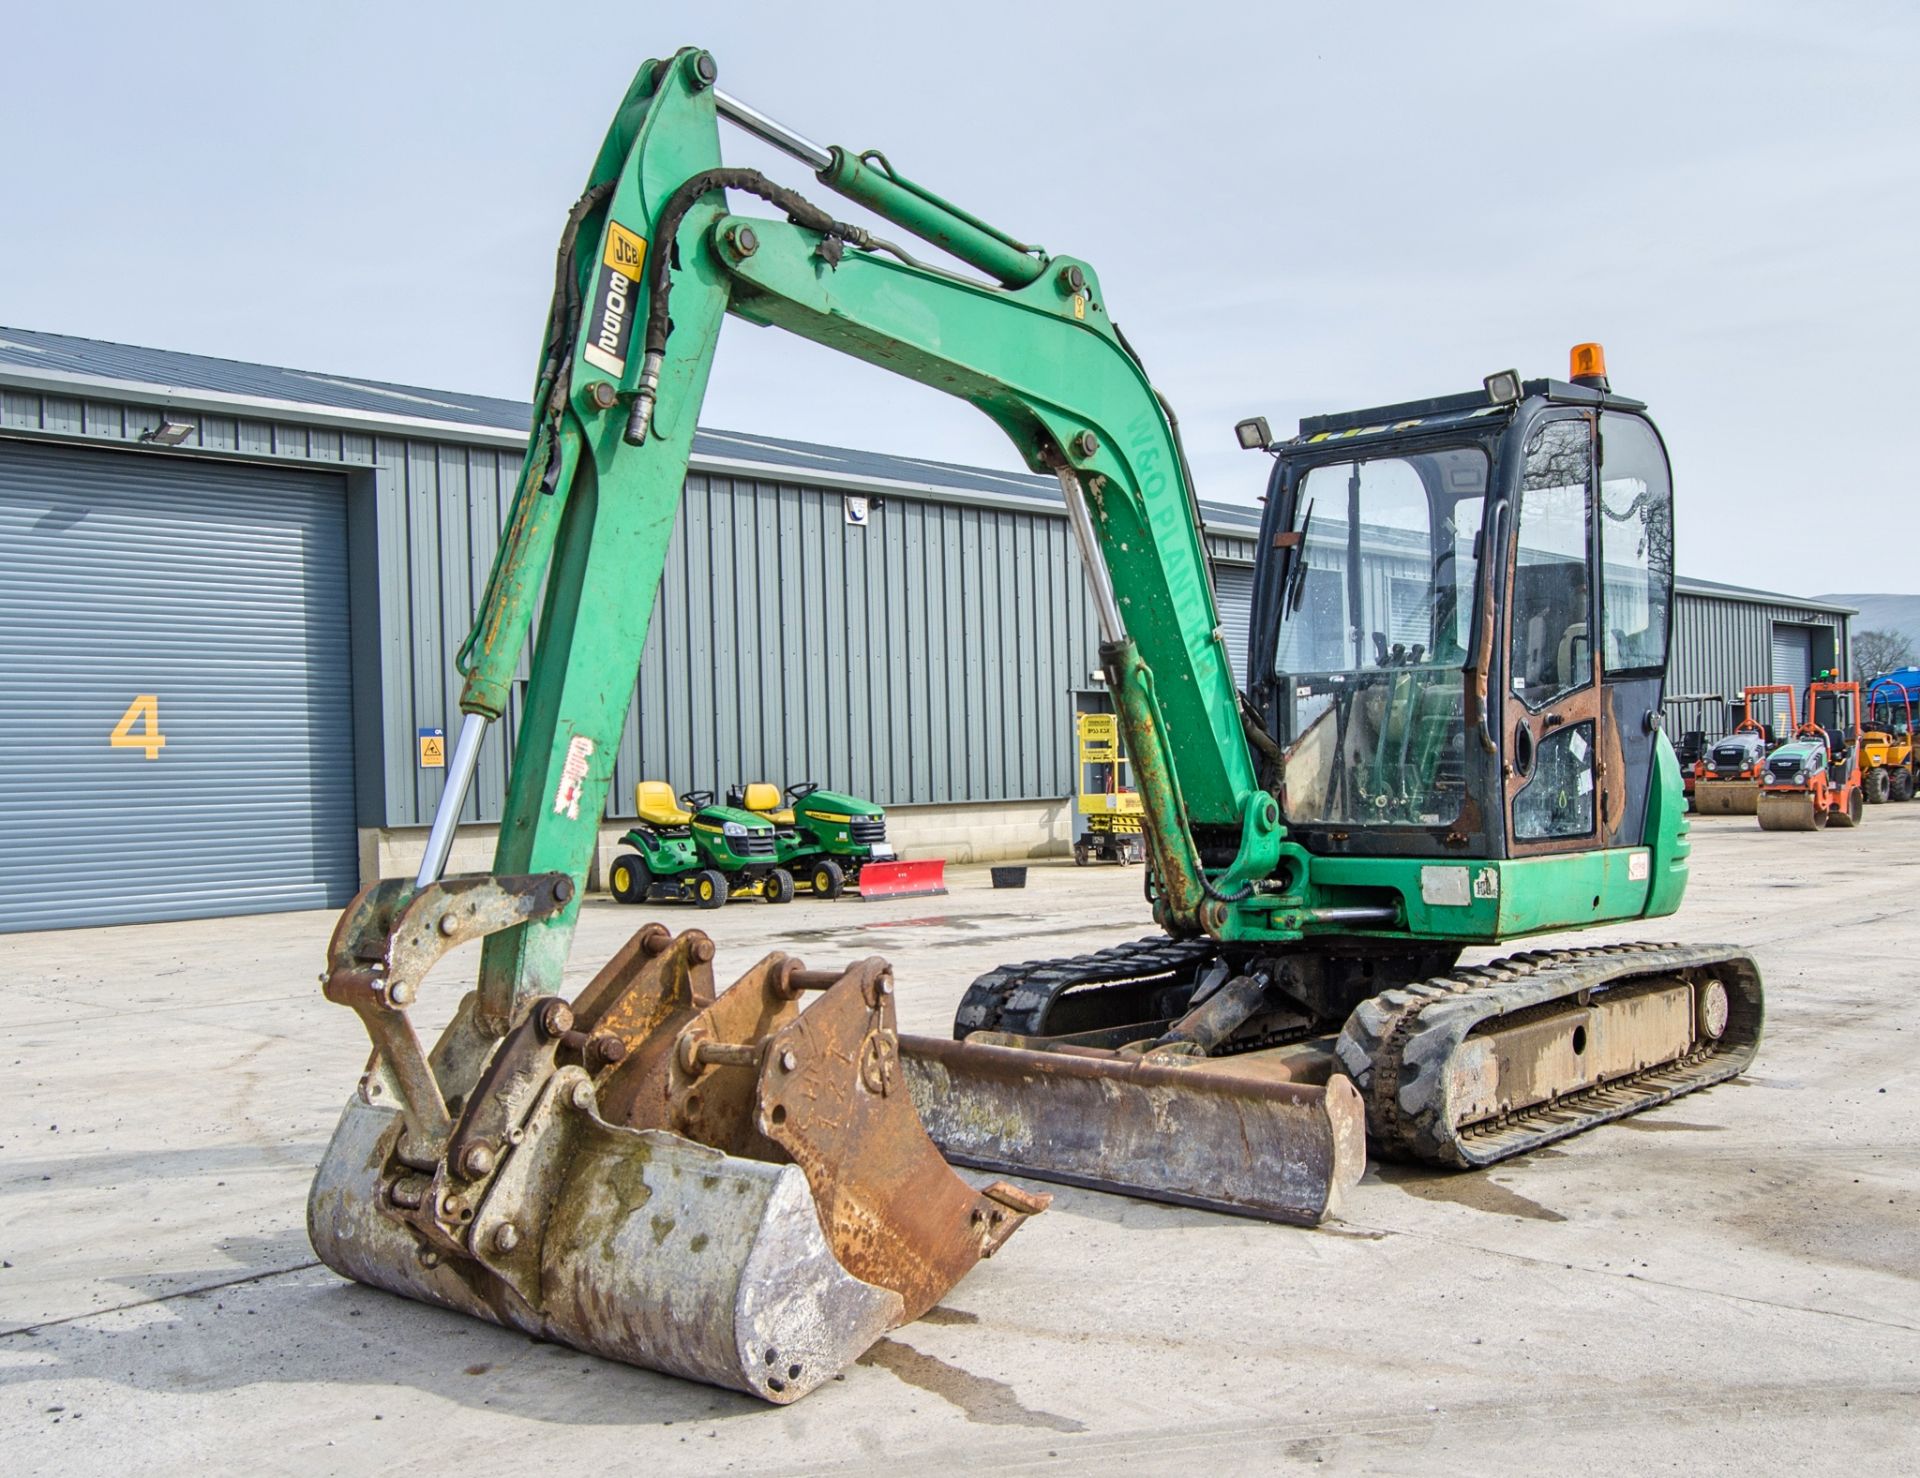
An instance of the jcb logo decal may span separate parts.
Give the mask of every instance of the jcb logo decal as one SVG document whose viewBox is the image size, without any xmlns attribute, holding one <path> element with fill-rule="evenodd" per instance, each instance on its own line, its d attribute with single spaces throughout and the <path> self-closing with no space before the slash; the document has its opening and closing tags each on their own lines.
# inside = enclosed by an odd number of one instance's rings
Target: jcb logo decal
<svg viewBox="0 0 1920 1478">
<path fill-rule="evenodd" d="M 623 377 L 634 324 L 635 287 L 641 280 L 647 244 L 644 239 L 615 221 L 609 221 L 603 259 L 582 358 L 615 378 Z"/>
<path fill-rule="evenodd" d="M 606 266 L 635 282 L 640 282 L 647 244 L 644 239 L 616 222 L 610 222 L 603 259 Z"/>
</svg>

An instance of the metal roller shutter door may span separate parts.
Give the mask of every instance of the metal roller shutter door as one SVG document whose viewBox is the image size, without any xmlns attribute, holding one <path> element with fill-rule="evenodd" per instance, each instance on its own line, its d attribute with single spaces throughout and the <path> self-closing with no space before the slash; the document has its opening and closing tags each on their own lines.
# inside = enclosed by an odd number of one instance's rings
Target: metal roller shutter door
<svg viewBox="0 0 1920 1478">
<path fill-rule="evenodd" d="M 1230 654 L 1236 685 L 1244 691 L 1247 683 L 1253 574 L 1252 568 L 1235 565 L 1215 564 L 1213 571 L 1221 625 Z"/>
<path fill-rule="evenodd" d="M 1811 632 L 1804 626 L 1776 622 L 1772 629 L 1772 682 L 1790 686 L 1795 694 L 1796 713 L 1812 674 Z"/>
<path fill-rule="evenodd" d="M 341 480 L 324 474 L 0 440 L 0 930 L 39 929 L 342 905 L 358 881 L 351 742 L 345 497 Z M 135 702 L 153 697 L 151 717 Z"/>
</svg>

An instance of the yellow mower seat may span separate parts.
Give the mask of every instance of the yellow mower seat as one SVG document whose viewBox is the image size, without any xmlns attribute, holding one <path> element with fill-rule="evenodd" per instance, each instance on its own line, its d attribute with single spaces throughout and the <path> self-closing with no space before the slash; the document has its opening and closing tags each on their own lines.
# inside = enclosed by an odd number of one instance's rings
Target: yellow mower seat
<svg viewBox="0 0 1920 1478">
<path fill-rule="evenodd" d="M 650 826 L 675 828 L 689 826 L 693 819 L 691 813 L 681 808 L 669 784 L 658 781 L 642 781 L 636 784 L 636 807 L 639 819 Z"/>
<path fill-rule="evenodd" d="M 781 808 L 781 797 L 778 788 L 768 782 L 749 783 L 744 790 L 744 805 L 746 809 L 763 814 L 777 827 L 790 827 L 796 824 L 792 807 Z"/>
</svg>

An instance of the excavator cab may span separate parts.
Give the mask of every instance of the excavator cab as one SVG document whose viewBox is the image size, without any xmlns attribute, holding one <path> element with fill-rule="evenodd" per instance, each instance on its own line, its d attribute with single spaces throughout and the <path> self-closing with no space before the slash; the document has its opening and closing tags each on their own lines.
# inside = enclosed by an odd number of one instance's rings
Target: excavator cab
<svg viewBox="0 0 1920 1478">
<path fill-rule="evenodd" d="M 1653 777 L 1673 580 L 1671 482 L 1664 448 L 1643 404 L 1611 393 L 1602 374 L 1523 383 L 1508 373 L 1478 392 L 1309 419 L 1276 453 L 1255 577 L 1251 697 L 1281 749 L 1271 770 L 1291 837 L 1315 854 L 1507 858 L 1641 843 Z"/>
<path fill-rule="evenodd" d="M 1312 1166 L 1315 1192 L 1344 1173 L 1349 1091 L 1364 1098 L 1367 1152 L 1455 1167 L 1481 1166 L 1733 1076 L 1757 1046 L 1762 993 L 1750 959 L 1719 947 L 1634 946 L 1540 952 L 1462 968 L 1464 943 L 1672 911 L 1684 886 L 1687 852 L 1682 781 L 1661 721 L 1673 578 L 1671 481 L 1664 446 L 1642 403 L 1611 393 L 1596 345 L 1582 345 L 1570 381 L 1493 376 L 1479 392 L 1313 419 L 1276 447 L 1259 420 L 1237 427 L 1242 445 L 1276 454 L 1255 570 L 1245 722 L 1261 790 L 1284 834 L 1277 863 L 1233 892 L 1209 878 L 1197 938 L 1162 906 L 1170 936 L 1067 960 L 1010 964 L 977 979 L 955 1015 L 960 1048 L 907 1047 L 923 1117 L 950 1158 L 1279 1218 L 1323 1215 L 1275 1166 Z M 1148 1064 L 1174 1075 L 1139 1087 L 1151 1107 L 1229 1104 L 1204 1125 L 1221 1154 L 1183 1143 L 1177 1178 L 1131 1137 L 1118 1106 Z M 1266 1075 L 1321 1091 L 1313 1120 L 1252 1112 Z M 1250 824 L 1226 879 L 1234 881 L 1259 834 Z"/>
</svg>

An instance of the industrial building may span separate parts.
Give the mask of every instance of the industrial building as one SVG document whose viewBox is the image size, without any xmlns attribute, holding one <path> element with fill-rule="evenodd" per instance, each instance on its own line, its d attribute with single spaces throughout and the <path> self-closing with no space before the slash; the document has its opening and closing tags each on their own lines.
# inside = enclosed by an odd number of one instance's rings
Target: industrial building
<svg viewBox="0 0 1920 1478">
<path fill-rule="evenodd" d="M 364 879 L 413 869 L 440 790 L 445 741 L 459 721 L 454 660 L 488 570 L 529 424 L 521 403 L 0 328 L 0 899 L 0 930 L 340 906 Z M 745 780 L 820 781 L 883 803 L 902 850 L 974 860 L 1064 852 L 1072 836 L 1073 706 L 1096 684 L 1094 619 L 1056 483 L 1049 479 L 710 430 L 700 434 L 614 778 L 603 864 L 643 777 L 714 790 Z M 1794 682 L 1847 657 L 1846 608 L 1685 578 L 1678 583 L 1670 689 L 1726 693 L 1767 676 Z M 1201 504 L 1228 646 L 1243 665 L 1258 509 Z M 489 739 L 452 865 L 484 867 L 503 795 L 513 711 Z"/>
</svg>

